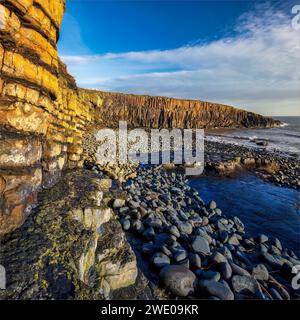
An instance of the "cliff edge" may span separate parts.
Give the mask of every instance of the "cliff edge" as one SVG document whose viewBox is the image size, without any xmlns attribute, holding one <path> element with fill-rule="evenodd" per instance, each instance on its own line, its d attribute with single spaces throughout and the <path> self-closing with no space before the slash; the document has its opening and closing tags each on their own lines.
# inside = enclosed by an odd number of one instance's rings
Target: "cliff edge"
<svg viewBox="0 0 300 320">
<path fill-rule="evenodd" d="M 82 141 L 88 126 L 94 124 L 105 127 L 116 127 L 119 120 L 127 120 L 130 126 L 178 128 L 247 127 L 268 127 L 278 124 L 274 120 L 253 113 L 227 106 L 207 102 L 104 92 L 77 88 L 75 81 L 68 73 L 66 67 L 58 58 L 56 45 L 58 40 L 61 23 L 65 8 L 65 0 L 0 0 L 0 171 L 0 236 L 9 233 L 22 225 L 36 203 L 38 192 L 43 188 L 49 188 L 59 181 L 62 171 L 71 168 L 82 167 L 83 162 L 82 151 Z"/>
</svg>

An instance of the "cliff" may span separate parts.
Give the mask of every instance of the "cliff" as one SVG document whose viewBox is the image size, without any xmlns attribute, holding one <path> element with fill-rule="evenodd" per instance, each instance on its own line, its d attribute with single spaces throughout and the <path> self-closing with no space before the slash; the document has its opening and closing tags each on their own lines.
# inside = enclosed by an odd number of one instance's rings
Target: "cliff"
<svg viewBox="0 0 300 320">
<path fill-rule="evenodd" d="M 197 100 L 186 100 L 155 96 L 148 96 L 107 92 L 89 91 L 90 94 L 101 98 L 102 102 L 101 106 L 97 107 L 95 117 L 98 122 L 108 126 L 117 127 L 119 119 L 127 120 L 128 124 L 134 127 L 167 128 L 212 128 L 219 127 L 223 128 L 230 127 L 270 127 L 279 123 L 271 118 L 262 116 L 258 114 L 239 109 L 225 105 Z"/>
<path fill-rule="evenodd" d="M 77 88 L 75 81 L 68 73 L 64 64 L 60 62 L 57 53 L 57 44 L 61 22 L 65 8 L 65 0 L 0 0 L 0 170 L 0 236 L 10 232 L 22 225 L 37 200 L 37 194 L 41 189 L 53 186 L 60 178 L 62 170 L 82 166 L 82 139 L 88 126 L 94 123 L 107 127 L 116 127 L 119 120 L 127 120 L 131 126 L 154 127 L 195 127 L 199 128 L 240 126 L 249 127 L 255 126 L 264 127 L 276 124 L 273 120 L 256 114 L 226 106 L 197 101 L 101 92 Z"/>
<path fill-rule="evenodd" d="M 0 235 L 11 231 L 22 224 L 36 201 L 37 192 L 43 187 L 50 187 L 57 182 L 63 169 L 80 165 L 81 142 L 83 131 L 87 123 L 93 122 L 93 106 L 89 102 L 83 103 L 73 78 L 67 74 L 64 65 L 58 60 L 56 43 L 59 35 L 59 30 L 65 7 L 65 0 L 0 0 L 0 136 Z"/>
</svg>

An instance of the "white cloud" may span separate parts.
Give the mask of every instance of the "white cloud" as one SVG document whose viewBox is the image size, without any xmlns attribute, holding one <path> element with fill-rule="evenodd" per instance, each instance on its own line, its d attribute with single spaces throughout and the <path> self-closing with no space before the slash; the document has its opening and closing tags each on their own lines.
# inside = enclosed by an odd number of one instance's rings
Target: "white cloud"
<svg viewBox="0 0 300 320">
<path fill-rule="evenodd" d="M 300 105 L 300 32 L 291 28 L 291 17 L 280 11 L 275 11 L 269 7 L 260 8 L 256 11 L 245 14 L 238 21 L 234 36 L 192 46 L 186 46 L 169 50 L 157 50 L 136 52 L 110 53 L 99 55 L 73 56 L 64 56 L 63 60 L 67 63 L 69 70 L 76 78 L 79 85 L 84 87 L 115 91 L 207 100 L 239 106 L 257 112 L 268 115 L 299 115 Z"/>
</svg>

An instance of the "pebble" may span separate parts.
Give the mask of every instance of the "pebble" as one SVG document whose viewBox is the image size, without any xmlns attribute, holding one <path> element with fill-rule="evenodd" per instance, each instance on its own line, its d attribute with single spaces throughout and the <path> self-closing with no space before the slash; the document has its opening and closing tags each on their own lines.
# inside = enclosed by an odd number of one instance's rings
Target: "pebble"
<svg viewBox="0 0 300 320">
<path fill-rule="evenodd" d="M 211 280 L 200 280 L 199 283 L 200 288 L 207 292 L 210 295 L 215 296 L 223 300 L 234 300 L 234 295 L 232 291 L 225 285 L 219 282 Z"/>
<path fill-rule="evenodd" d="M 210 209 L 216 209 L 217 207 L 217 205 L 215 201 L 213 200 L 209 202 L 208 207 Z"/>
<path fill-rule="evenodd" d="M 216 271 L 208 270 L 207 271 L 203 270 L 196 270 L 196 274 L 198 275 L 200 279 L 208 280 L 219 281 L 221 277 L 220 273 Z"/>
<path fill-rule="evenodd" d="M 210 252 L 210 248 L 208 242 L 204 237 L 200 236 L 196 236 L 194 240 L 191 245 L 194 252 L 198 253 L 209 254 Z"/>
<path fill-rule="evenodd" d="M 262 299 L 289 299 L 291 295 L 277 281 L 284 285 L 291 280 L 291 269 L 294 264 L 300 264 L 297 257 L 291 250 L 283 249 L 280 241 L 276 238 L 270 241 L 266 235 L 262 234 L 257 237 L 252 237 L 245 233 L 245 227 L 243 223 L 238 217 L 228 218 L 213 200 L 206 205 L 199 196 L 197 191 L 187 186 L 184 177 L 180 174 L 169 174 L 161 170 L 146 167 L 139 169 L 137 178 L 131 183 L 126 183 L 123 190 L 127 190 L 127 200 L 114 199 L 112 206 L 119 215 L 119 220 L 124 230 L 130 230 L 141 243 L 140 249 L 144 255 L 146 264 L 154 266 L 153 271 L 158 274 L 164 288 L 179 297 L 185 297 L 191 294 L 201 297 L 205 296 L 210 299 L 247 299 L 251 298 Z M 272 270 L 280 270 L 276 275 L 276 281 L 271 275 Z M 263 286 L 270 295 L 261 290 Z M 197 283 L 200 290 L 195 291 Z"/>
<path fill-rule="evenodd" d="M 255 295 L 258 290 L 259 290 L 257 281 L 252 277 L 250 276 L 242 276 L 236 275 L 232 277 L 231 282 L 234 292 L 243 294 L 248 295 Z"/>
<path fill-rule="evenodd" d="M 239 245 L 240 243 L 236 235 L 235 234 L 233 235 L 228 239 L 228 243 L 232 245 Z"/>
<path fill-rule="evenodd" d="M 116 208 L 114 209 L 124 207 L 126 202 L 125 201 L 124 199 L 115 199 L 113 203 L 113 208 Z"/>
<path fill-rule="evenodd" d="M 169 228 L 169 229 L 168 231 L 173 235 L 178 238 L 180 237 L 180 233 L 177 227 L 173 225 Z"/>
<path fill-rule="evenodd" d="M 241 267 L 232 262 L 230 262 L 230 263 L 232 270 L 233 274 L 243 276 L 249 276 L 249 277 L 251 276 L 249 272 Z"/>
<path fill-rule="evenodd" d="M 255 279 L 265 281 L 267 281 L 269 277 L 269 273 L 267 269 L 264 264 L 259 264 L 253 268 L 252 271 L 252 275 Z"/>
<path fill-rule="evenodd" d="M 126 219 L 125 218 L 122 222 L 122 226 L 125 231 L 129 230 L 131 225 L 130 222 L 130 220 Z"/>
<path fill-rule="evenodd" d="M 160 272 L 158 276 L 166 289 L 171 291 L 172 293 L 181 297 L 185 297 L 190 294 L 194 293 L 196 284 L 196 278 L 195 274 L 185 267 L 180 265 L 172 265 L 164 267 Z"/>
<path fill-rule="evenodd" d="M 217 264 L 222 263 L 227 263 L 227 258 L 223 255 L 220 253 L 216 251 L 217 252 L 214 252 L 210 259 L 211 259 L 212 262 Z"/>
<path fill-rule="evenodd" d="M 177 250 L 174 253 L 174 260 L 177 262 L 181 261 L 187 258 L 187 252 L 184 250 L 179 250 L 181 249 Z"/>
<path fill-rule="evenodd" d="M 167 257 L 164 253 L 158 252 L 154 254 L 151 260 L 151 262 L 154 266 L 158 268 L 162 268 L 170 264 L 170 260 L 168 256 Z"/>
<path fill-rule="evenodd" d="M 177 225 L 177 226 L 180 232 L 185 234 L 189 235 L 191 234 L 193 230 L 192 225 L 188 222 L 182 222 Z"/>
<path fill-rule="evenodd" d="M 199 255 L 194 253 L 190 253 L 189 256 L 190 261 L 191 265 L 197 268 L 201 268 L 201 259 Z"/>
<path fill-rule="evenodd" d="M 227 281 L 230 280 L 230 279 L 232 275 L 232 269 L 229 263 L 227 262 L 223 262 L 218 264 L 218 269 L 220 273 L 222 278 Z"/>
<path fill-rule="evenodd" d="M 264 243 L 268 241 L 268 237 L 266 235 L 262 234 L 260 234 L 258 238 L 259 243 Z"/>
</svg>

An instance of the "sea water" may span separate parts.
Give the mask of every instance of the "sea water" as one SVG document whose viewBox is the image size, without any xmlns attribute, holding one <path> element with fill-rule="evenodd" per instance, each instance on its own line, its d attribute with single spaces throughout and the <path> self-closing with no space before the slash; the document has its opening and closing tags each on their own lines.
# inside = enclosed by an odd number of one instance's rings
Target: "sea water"
<svg viewBox="0 0 300 320">
<path fill-rule="evenodd" d="M 245 225 L 246 230 L 253 236 L 263 233 L 271 237 L 276 237 L 281 241 L 283 245 L 292 250 L 300 257 L 300 205 L 299 200 L 300 193 L 296 190 L 277 186 L 264 181 L 251 174 L 246 173 L 234 178 L 226 177 L 204 176 L 196 178 L 190 180 L 189 185 L 195 188 L 206 203 L 212 200 L 216 201 L 219 208 L 229 217 L 237 216 L 242 220 Z"/>
</svg>

